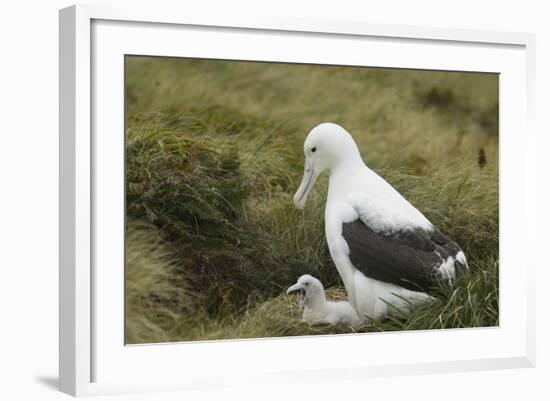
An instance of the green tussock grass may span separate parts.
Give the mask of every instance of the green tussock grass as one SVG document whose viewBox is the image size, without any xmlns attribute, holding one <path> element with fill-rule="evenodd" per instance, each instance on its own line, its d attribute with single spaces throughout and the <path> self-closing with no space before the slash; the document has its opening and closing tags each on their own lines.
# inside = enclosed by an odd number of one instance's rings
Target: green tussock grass
<svg viewBox="0 0 550 401">
<path fill-rule="evenodd" d="M 126 237 L 126 342 L 133 343 L 305 335 L 381 331 L 493 326 L 498 324 L 498 82 L 496 75 L 231 62 L 129 57 L 126 63 L 126 194 L 128 223 Z M 445 233 L 457 241 L 467 254 L 471 268 L 454 288 L 434 289 L 435 302 L 412 310 L 409 316 L 394 317 L 358 328 L 324 325 L 310 326 L 300 321 L 295 299 L 283 293 L 300 275 L 308 273 L 320 278 L 332 298 L 345 299 L 343 286 L 329 255 L 324 235 L 324 210 L 327 182 L 326 176 L 320 178 L 303 212 L 294 208 L 291 200 L 303 172 L 303 140 L 312 127 L 323 121 L 336 121 L 352 133 L 368 165 L 384 177 Z M 478 162 L 480 148 L 487 157 L 483 169 Z"/>
</svg>

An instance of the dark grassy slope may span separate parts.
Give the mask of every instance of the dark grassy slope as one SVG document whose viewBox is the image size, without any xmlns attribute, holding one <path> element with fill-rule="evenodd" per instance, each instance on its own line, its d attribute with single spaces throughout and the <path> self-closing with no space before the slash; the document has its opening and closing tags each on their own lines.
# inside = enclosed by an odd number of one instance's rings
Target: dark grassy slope
<svg viewBox="0 0 550 401">
<path fill-rule="evenodd" d="M 408 318 L 392 319 L 361 328 L 362 331 L 487 326 L 498 324 L 498 80 L 492 75 L 282 65 L 143 58 L 130 58 L 127 63 L 127 163 L 127 339 L 129 343 L 350 332 L 352 328 L 327 326 L 311 327 L 299 322 L 295 302 L 282 294 L 303 272 L 318 276 L 335 297 L 346 297 L 325 245 L 323 221 L 326 178 L 320 180 L 304 211 L 295 210 L 291 199 L 302 175 L 302 143 L 308 131 L 320 121 L 337 121 L 353 134 L 369 166 L 382 175 L 430 219 L 464 248 L 472 268 L 455 289 L 440 288 L 438 302 L 415 310 Z M 483 169 L 478 164 L 479 149 L 483 147 L 487 162 Z"/>
</svg>

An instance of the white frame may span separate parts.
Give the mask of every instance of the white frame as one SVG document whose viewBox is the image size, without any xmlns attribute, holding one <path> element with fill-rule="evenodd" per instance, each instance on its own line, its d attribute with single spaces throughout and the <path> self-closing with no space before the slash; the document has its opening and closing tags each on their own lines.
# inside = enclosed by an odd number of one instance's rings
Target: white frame
<svg viewBox="0 0 550 401">
<path fill-rule="evenodd" d="M 93 146 L 91 125 L 92 20 L 131 21 L 188 25 L 207 27 L 229 27 L 268 31 L 303 32 L 408 39 L 431 40 L 443 43 L 452 42 L 481 45 L 486 44 L 518 45 L 525 48 L 527 77 L 525 84 L 527 114 L 526 145 L 522 151 L 526 164 L 525 171 L 535 172 L 535 139 L 531 126 L 534 96 L 534 35 L 525 34 L 399 26 L 376 25 L 357 22 L 345 22 L 258 18 L 232 20 L 206 15 L 186 15 L 176 11 L 159 10 L 153 7 L 142 9 L 133 7 L 124 9 L 101 6 L 78 5 L 61 10 L 60 15 L 60 390 L 73 395 L 85 395 L 147 390 L 159 390 L 226 385 L 230 383 L 219 377 L 210 378 L 198 375 L 185 383 L 176 379 L 142 381 L 139 385 L 123 380 L 92 383 L 93 369 L 92 350 L 94 346 L 92 303 L 92 213 L 94 206 L 92 199 Z M 261 382 L 326 379 L 330 370 L 332 378 L 351 377 L 357 378 L 387 375 L 534 366 L 535 356 L 534 325 L 534 260 L 529 260 L 525 267 L 530 274 L 526 274 L 525 286 L 526 306 L 524 326 L 526 330 L 521 340 L 522 353 L 437 362 L 381 363 L 377 365 L 351 366 L 329 369 L 311 369 L 255 375 L 254 379 Z M 526 216 L 532 233 L 534 225 L 535 179 L 528 176 L 525 183 Z M 417 332 L 409 335 L 428 338 L 433 332 Z M 464 331 L 461 335 L 475 337 L 474 331 Z M 343 336 L 334 336 L 330 341 L 335 345 Z M 244 347 L 261 341 L 241 342 Z M 345 341 L 357 341 L 355 337 L 347 336 Z"/>
</svg>

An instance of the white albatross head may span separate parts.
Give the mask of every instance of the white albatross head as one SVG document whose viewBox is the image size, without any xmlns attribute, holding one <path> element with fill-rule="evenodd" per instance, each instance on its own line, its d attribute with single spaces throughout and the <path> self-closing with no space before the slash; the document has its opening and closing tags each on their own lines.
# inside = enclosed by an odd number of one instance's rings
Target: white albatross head
<svg viewBox="0 0 550 401">
<path fill-rule="evenodd" d="M 297 208 L 302 209 L 312 188 L 318 176 L 325 170 L 331 170 L 341 164 L 363 162 L 356 144 L 352 137 L 345 129 L 338 125 L 333 123 L 322 123 L 311 130 L 304 143 L 304 150 L 305 158 L 303 179 L 293 199 L 294 203 Z"/>
<path fill-rule="evenodd" d="M 317 305 L 326 300 L 322 283 L 316 278 L 308 274 L 304 274 L 298 279 L 297 283 L 287 289 L 287 294 L 298 291 L 299 310 L 302 310 L 306 306 L 310 306 Z"/>
</svg>

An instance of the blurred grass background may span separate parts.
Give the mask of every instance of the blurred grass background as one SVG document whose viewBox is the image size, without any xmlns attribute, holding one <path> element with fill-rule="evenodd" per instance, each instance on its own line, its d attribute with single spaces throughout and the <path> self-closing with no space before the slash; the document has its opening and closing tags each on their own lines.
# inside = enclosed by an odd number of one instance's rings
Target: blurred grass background
<svg viewBox="0 0 550 401">
<path fill-rule="evenodd" d="M 498 75 L 489 74 L 199 60 L 126 56 L 126 185 L 127 209 L 126 256 L 126 343 L 136 343 L 378 331 L 491 326 L 498 324 Z M 392 184 L 444 232 L 456 240 L 466 252 L 471 268 L 455 288 L 434 289 L 437 301 L 412 311 L 410 316 L 373 323 L 360 328 L 321 325 L 311 326 L 300 322 L 296 300 L 283 293 L 300 275 L 308 273 L 320 278 L 332 298 L 345 299 L 344 287 L 330 258 L 324 236 L 323 216 L 327 181 L 326 176 L 317 183 L 304 211 L 295 210 L 291 200 L 303 172 L 303 140 L 314 125 L 328 121 L 339 123 L 353 135 L 367 164 Z"/>
</svg>

